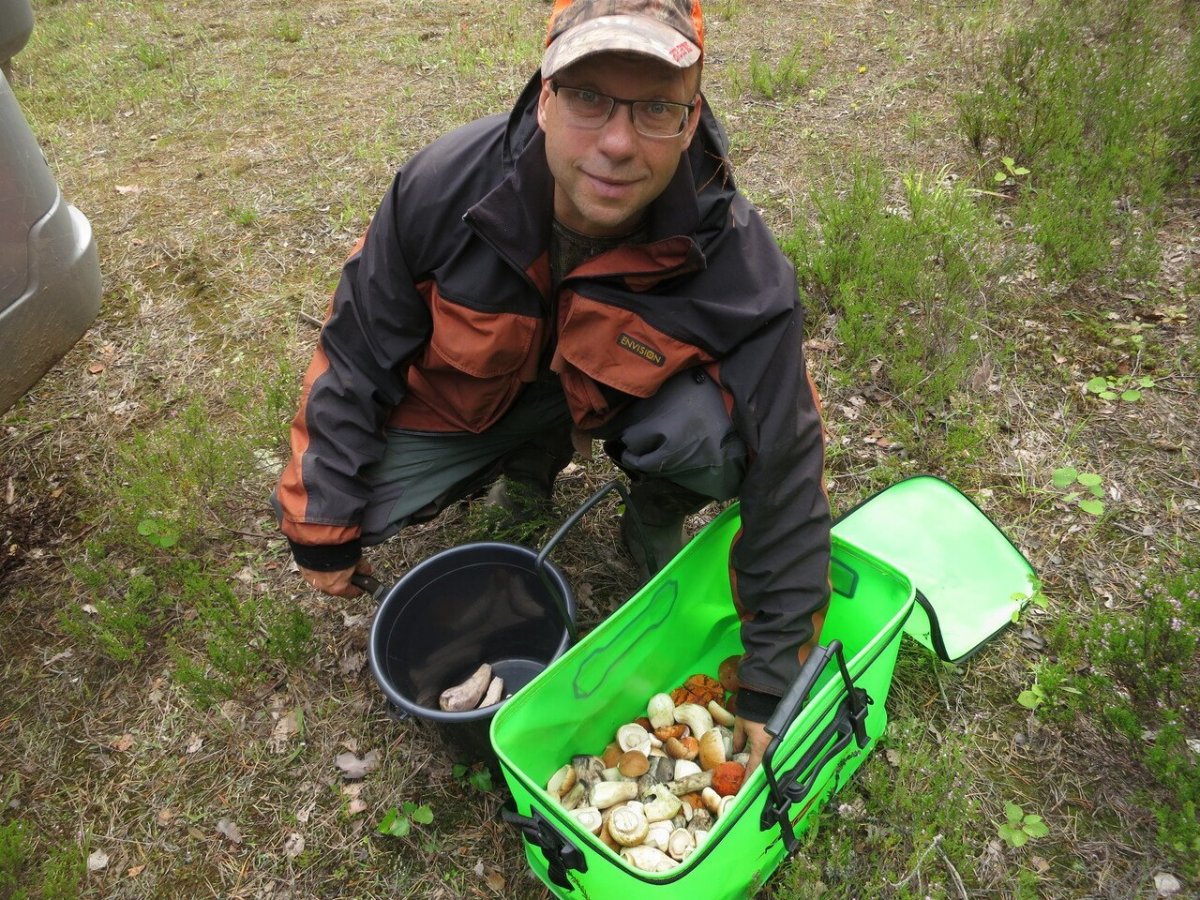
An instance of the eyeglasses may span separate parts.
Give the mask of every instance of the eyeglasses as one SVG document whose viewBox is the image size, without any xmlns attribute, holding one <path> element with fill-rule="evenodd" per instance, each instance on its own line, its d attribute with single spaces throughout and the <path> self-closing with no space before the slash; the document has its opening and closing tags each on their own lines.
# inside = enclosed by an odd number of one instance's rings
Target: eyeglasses
<svg viewBox="0 0 1200 900">
<path fill-rule="evenodd" d="M 659 100 L 630 100 L 614 97 L 589 89 L 568 87 L 552 80 L 551 89 L 562 103 L 566 119 L 570 125 L 583 129 L 600 129 L 611 119 L 617 104 L 628 105 L 635 130 L 643 136 L 653 138 L 671 138 L 680 135 L 686 127 L 690 114 L 695 110 L 695 105 Z"/>
</svg>

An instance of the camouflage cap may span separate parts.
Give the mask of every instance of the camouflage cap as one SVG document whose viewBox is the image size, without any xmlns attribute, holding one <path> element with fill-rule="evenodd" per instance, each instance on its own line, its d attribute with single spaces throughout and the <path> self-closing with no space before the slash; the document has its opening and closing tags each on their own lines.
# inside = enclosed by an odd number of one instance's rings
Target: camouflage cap
<svg viewBox="0 0 1200 900">
<path fill-rule="evenodd" d="M 550 20 L 546 48 L 541 68 L 542 77 L 548 78 L 560 70 L 585 57 L 602 52 L 621 51 L 648 55 L 681 69 L 690 67 L 701 58 L 703 46 L 703 21 L 699 0 L 556 0 Z"/>
</svg>

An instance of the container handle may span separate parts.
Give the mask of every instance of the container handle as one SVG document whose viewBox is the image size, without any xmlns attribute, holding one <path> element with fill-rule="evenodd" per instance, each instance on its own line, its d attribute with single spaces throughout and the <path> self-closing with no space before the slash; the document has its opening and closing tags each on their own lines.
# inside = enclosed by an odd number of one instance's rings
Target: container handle
<svg viewBox="0 0 1200 900">
<path fill-rule="evenodd" d="M 515 803 L 511 798 L 500 810 L 502 820 L 518 829 L 527 841 L 540 849 L 548 865 L 548 875 L 555 884 L 567 890 L 575 888 L 567 874 L 569 870 L 576 870 L 584 874 L 587 870 L 586 855 L 535 809 L 531 809 L 531 817 L 521 816 L 515 808 Z"/>
<path fill-rule="evenodd" d="M 557 603 L 572 644 L 578 640 L 577 627 L 569 612 L 565 598 L 561 594 L 545 567 L 546 560 L 551 552 L 575 524 L 608 493 L 614 490 L 618 492 L 625 504 L 626 514 L 631 515 L 640 540 L 645 544 L 646 538 L 642 523 L 632 505 L 628 491 L 623 483 L 618 479 L 613 479 L 604 485 L 578 507 L 546 543 L 536 557 L 534 568 L 545 586 Z"/>
<path fill-rule="evenodd" d="M 811 792 L 822 770 L 848 746 L 852 738 L 861 749 L 870 741 L 864 727 L 869 705 L 873 702 L 864 690 L 855 687 L 846 664 L 842 642 L 833 639 L 828 646 L 815 647 L 764 728 L 772 736 L 763 758 L 763 770 L 769 786 L 769 797 L 759 822 L 762 830 L 779 825 L 789 857 L 797 849 L 798 843 L 788 813 L 792 804 L 800 801 Z M 779 775 L 774 764 L 776 754 L 787 731 L 806 704 L 817 679 L 832 657 L 836 658 L 846 694 L 834 718 L 811 744 L 796 765 L 786 772 Z"/>
</svg>

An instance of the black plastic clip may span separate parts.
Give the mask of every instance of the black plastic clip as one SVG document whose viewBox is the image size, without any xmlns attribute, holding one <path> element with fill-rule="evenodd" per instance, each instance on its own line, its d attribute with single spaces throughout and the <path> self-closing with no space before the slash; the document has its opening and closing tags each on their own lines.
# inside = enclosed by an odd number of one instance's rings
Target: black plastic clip
<svg viewBox="0 0 1200 900">
<path fill-rule="evenodd" d="M 516 810 L 514 802 L 508 801 L 500 811 L 502 820 L 519 829 L 527 841 L 540 849 L 548 865 L 548 874 L 554 884 L 569 890 L 575 888 L 567 876 L 568 870 L 576 870 L 582 873 L 587 872 L 587 862 L 583 852 L 535 809 L 531 810 L 532 815 L 528 817 L 520 815 Z"/>
<path fill-rule="evenodd" d="M 853 740 L 861 749 L 870 741 L 864 726 L 872 700 L 864 690 L 855 687 L 847 667 L 841 642 L 835 640 L 827 647 L 816 646 L 765 728 L 772 737 L 763 758 L 763 768 L 769 786 L 768 797 L 760 819 L 760 829 L 765 830 L 778 825 L 789 857 L 799 846 L 789 813 L 793 804 L 800 802 L 812 791 L 821 773 Z M 783 736 L 805 705 L 818 677 L 831 658 L 835 656 L 847 692 L 832 720 L 812 741 L 795 766 L 780 775 L 775 769 L 774 758 Z"/>
</svg>

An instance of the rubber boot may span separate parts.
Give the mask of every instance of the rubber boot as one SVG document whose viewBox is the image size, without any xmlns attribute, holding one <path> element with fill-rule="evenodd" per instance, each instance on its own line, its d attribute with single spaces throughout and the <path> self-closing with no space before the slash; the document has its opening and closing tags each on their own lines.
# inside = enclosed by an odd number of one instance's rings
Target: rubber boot
<svg viewBox="0 0 1200 900">
<path fill-rule="evenodd" d="M 516 526 L 532 522 L 548 513 L 554 484 L 557 476 L 572 459 L 574 449 L 571 442 L 569 429 L 558 429 L 535 441 L 524 444 L 507 454 L 500 462 L 500 475 L 487 494 L 486 503 L 505 511 L 507 525 Z"/>
<path fill-rule="evenodd" d="M 685 523 L 686 517 L 697 512 L 709 503 L 711 499 L 660 477 L 635 482 L 630 492 L 630 506 L 642 525 L 640 532 L 629 512 L 621 518 L 621 537 L 643 579 L 647 579 L 660 570 L 678 554 L 689 540 Z"/>
</svg>

